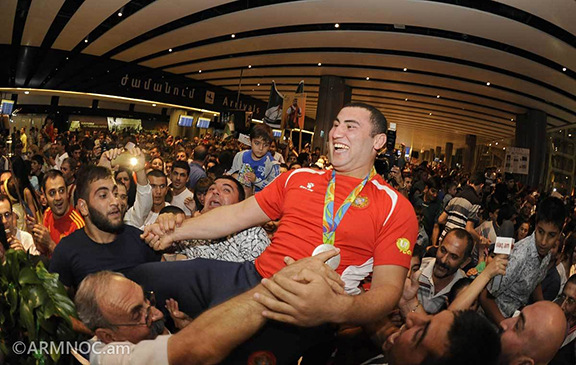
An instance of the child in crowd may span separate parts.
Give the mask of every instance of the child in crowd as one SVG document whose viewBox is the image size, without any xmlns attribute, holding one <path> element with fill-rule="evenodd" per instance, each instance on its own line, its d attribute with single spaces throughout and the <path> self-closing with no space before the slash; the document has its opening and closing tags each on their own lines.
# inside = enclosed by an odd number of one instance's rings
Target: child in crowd
<svg viewBox="0 0 576 365">
<path fill-rule="evenodd" d="M 251 149 L 236 153 L 230 173 L 244 185 L 247 195 L 251 195 L 260 191 L 274 180 L 280 173 L 279 164 L 269 151 L 273 136 L 271 128 L 264 124 L 254 126 L 250 134 Z"/>
</svg>

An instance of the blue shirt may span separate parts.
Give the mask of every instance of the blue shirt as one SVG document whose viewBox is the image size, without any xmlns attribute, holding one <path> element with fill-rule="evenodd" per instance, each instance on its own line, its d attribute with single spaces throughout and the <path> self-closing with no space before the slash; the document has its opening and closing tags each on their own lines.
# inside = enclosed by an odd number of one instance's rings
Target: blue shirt
<svg viewBox="0 0 576 365">
<path fill-rule="evenodd" d="M 268 151 L 261 159 L 257 160 L 253 159 L 251 150 L 247 150 L 238 153 L 235 157 L 233 163 L 232 168 L 230 173 L 232 174 L 237 172 L 239 175 L 238 179 L 243 185 L 251 186 L 252 184 L 242 177 L 248 172 L 254 172 L 256 179 L 253 184 L 255 187 L 255 192 L 259 192 L 266 186 L 272 182 L 280 173 L 279 168 L 279 164 Z"/>
<path fill-rule="evenodd" d="M 200 178 L 207 177 L 206 173 L 202 167 L 202 166 L 197 163 L 193 162 L 189 163 L 190 169 L 190 173 L 189 177 L 188 188 L 193 189 Z"/>
</svg>

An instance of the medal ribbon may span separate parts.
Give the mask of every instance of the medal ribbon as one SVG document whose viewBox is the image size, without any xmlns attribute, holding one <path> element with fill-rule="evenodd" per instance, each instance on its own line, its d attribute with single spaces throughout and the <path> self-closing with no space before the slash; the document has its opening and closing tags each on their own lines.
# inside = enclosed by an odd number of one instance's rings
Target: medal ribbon
<svg viewBox="0 0 576 365">
<path fill-rule="evenodd" d="M 337 228 L 350 206 L 356 199 L 368 181 L 372 179 L 376 175 L 376 171 L 373 166 L 370 172 L 359 185 L 355 187 L 348 197 L 344 201 L 334 216 L 335 187 L 336 177 L 335 171 L 332 172 L 332 177 L 328 184 L 325 199 L 323 213 L 323 243 L 334 245 L 335 243 L 335 232 Z"/>
</svg>

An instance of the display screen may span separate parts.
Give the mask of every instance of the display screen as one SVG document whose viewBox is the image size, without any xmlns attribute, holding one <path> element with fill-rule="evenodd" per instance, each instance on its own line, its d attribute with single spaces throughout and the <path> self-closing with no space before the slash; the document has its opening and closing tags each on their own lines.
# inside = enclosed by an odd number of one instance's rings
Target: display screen
<svg viewBox="0 0 576 365">
<path fill-rule="evenodd" d="M 0 114 L 5 115 L 9 115 L 12 113 L 14 106 L 14 102 L 15 101 L 11 100 L 2 99 L 1 104 L 1 112 Z"/>
<path fill-rule="evenodd" d="M 185 127 L 192 127 L 194 119 L 192 116 L 182 115 L 179 117 L 178 126 Z"/>
<path fill-rule="evenodd" d="M 209 128 L 210 124 L 210 119 L 204 118 L 199 118 L 197 123 L 197 127 L 200 128 Z"/>
<path fill-rule="evenodd" d="M 273 130 L 273 137 L 276 138 L 280 138 L 282 134 L 283 133 L 279 130 Z"/>
</svg>

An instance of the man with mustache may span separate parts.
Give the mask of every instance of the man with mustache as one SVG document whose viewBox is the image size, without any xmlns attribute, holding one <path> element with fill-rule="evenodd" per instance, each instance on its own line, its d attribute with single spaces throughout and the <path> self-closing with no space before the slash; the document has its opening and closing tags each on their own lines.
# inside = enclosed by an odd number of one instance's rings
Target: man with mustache
<svg viewBox="0 0 576 365">
<path fill-rule="evenodd" d="M 462 278 L 467 277 L 461 269 L 469 263 L 472 250 L 474 245 L 472 237 L 465 229 L 459 228 L 455 228 L 448 232 L 437 252 L 435 258 L 423 258 L 421 266 L 422 273 L 419 280 L 420 284 L 418 292 L 418 297 L 425 311 L 430 314 L 434 314 L 440 312 L 445 306 L 447 296 L 454 284 Z"/>
<path fill-rule="evenodd" d="M 86 223 L 85 227 L 62 239 L 54 251 L 49 269 L 59 274 L 61 282 L 68 287 L 77 287 L 88 274 L 104 270 L 126 273 L 139 264 L 160 260 L 161 255 L 156 253 L 141 241 L 140 237 L 141 231 L 134 227 L 124 224 L 117 187 L 110 170 L 101 166 L 87 166 L 79 175 L 77 182 L 78 201 L 77 206 Z"/>
</svg>

